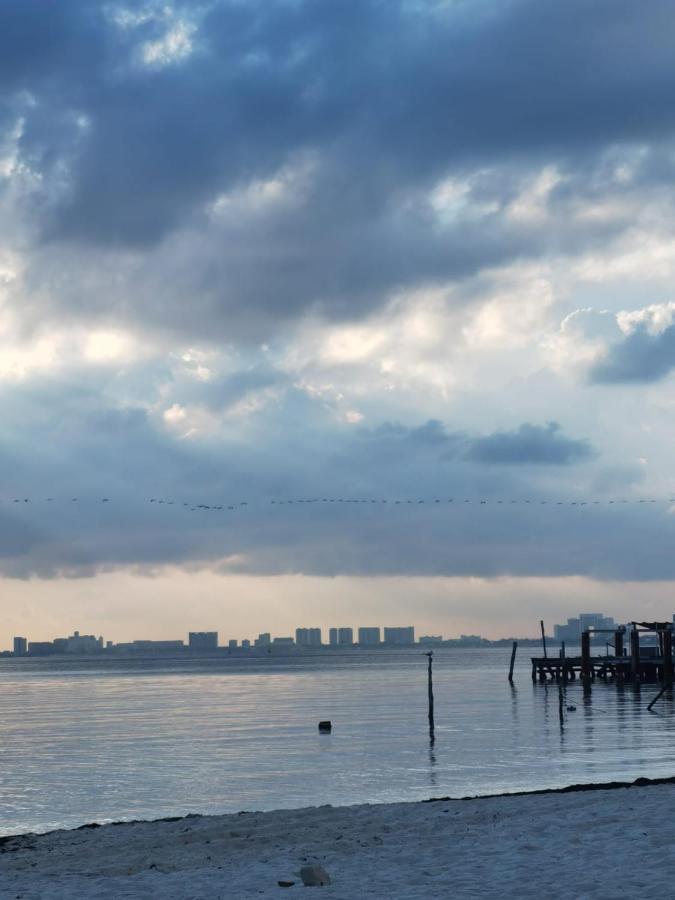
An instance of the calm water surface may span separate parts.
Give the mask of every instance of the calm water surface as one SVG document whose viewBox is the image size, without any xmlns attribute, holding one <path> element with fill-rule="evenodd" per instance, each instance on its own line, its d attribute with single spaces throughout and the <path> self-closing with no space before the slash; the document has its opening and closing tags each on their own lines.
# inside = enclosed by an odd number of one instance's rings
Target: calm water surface
<svg viewBox="0 0 675 900">
<path fill-rule="evenodd" d="M 99 821 L 313 805 L 412 800 L 444 795 L 459 796 L 557 786 L 573 783 L 675 774 L 675 719 L 672 701 L 659 702 L 654 713 L 645 710 L 657 687 L 626 688 L 600 684 L 586 698 L 578 683 L 567 687 L 567 703 L 578 706 L 559 728 L 557 687 L 531 683 L 528 650 L 523 650 L 513 689 L 506 680 L 510 649 L 440 650 L 435 652 L 436 740 L 430 747 L 427 718 L 426 660 L 418 649 L 410 652 L 308 656 L 284 659 L 48 661 L 0 660 L 0 833 L 40 830 Z M 318 720 L 331 719 L 335 727 L 330 737 L 317 734 Z"/>
</svg>

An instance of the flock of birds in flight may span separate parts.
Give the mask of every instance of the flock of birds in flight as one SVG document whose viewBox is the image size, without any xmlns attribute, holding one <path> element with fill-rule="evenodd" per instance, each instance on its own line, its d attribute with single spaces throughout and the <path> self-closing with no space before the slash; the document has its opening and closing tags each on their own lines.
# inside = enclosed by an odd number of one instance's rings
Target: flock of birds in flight
<svg viewBox="0 0 675 900">
<path fill-rule="evenodd" d="M 675 504 L 675 497 L 656 499 L 563 500 L 529 499 L 470 499 L 466 498 L 428 499 L 381 499 L 331 498 L 324 497 L 309 499 L 273 499 L 262 502 L 270 506 L 281 506 L 307 504 L 360 504 L 398 506 L 398 505 L 431 506 L 451 504 L 457 506 L 468 504 L 476 506 L 524 505 L 590 507 L 632 504 L 630 505 L 663 503 Z M 242 510 L 250 505 L 248 501 L 239 501 L 235 503 L 210 504 L 171 500 L 152 497 L 144 501 L 149 504 L 174 506 L 192 511 L 229 511 Z M 64 502 L 51 497 L 42 499 L 30 498 L 13 498 L 7 502 L 18 504 Z M 102 497 L 90 501 L 97 504 L 108 504 L 113 501 L 110 497 Z M 72 503 L 86 503 L 90 502 L 73 496 L 65 501 Z"/>
</svg>

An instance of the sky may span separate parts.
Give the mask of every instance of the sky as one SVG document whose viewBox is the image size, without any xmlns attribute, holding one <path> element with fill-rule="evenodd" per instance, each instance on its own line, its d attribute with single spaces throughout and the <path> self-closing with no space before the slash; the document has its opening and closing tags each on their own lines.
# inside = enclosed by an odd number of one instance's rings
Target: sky
<svg viewBox="0 0 675 900">
<path fill-rule="evenodd" d="M 0 8 L 0 592 L 0 648 L 20 633 L 38 641 L 77 629 L 115 639 L 184 637 L 189 629 L 218 629 L 223 640 L 316 625 L 416 625 L 420 634 L 535 635 L 540 617 L 553 624 L 587 609 L 629 618 L 669 618 L 675 610 L 674 498 L 675 242 L 675 8 L 665 0 L 567 0 L 194 0 L 190 3 L 6 0 Z"/>
</svg>

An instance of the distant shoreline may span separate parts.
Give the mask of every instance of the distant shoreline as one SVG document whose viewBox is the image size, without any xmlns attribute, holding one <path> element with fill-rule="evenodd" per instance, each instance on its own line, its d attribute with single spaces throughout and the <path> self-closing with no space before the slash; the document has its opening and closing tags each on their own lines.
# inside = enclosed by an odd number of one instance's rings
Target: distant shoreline
<svg viewBox="0 0 675 900">
<path fill-rule="evenodd" d="M 209 651 L 185 649 L 122 651 L 104 649 L 98 652 L 88 653 L 57 653 L 16 655 L 8 651 L 0 652 L 0 660 L 26 661 L 73 660 L 138 659 L 220 659 L 319 656 L 323 655 L 338 656 L 356 654 L 385 653 L 397 653 L 408 654 L 416 652 L 451 650 L 464 650 L 468 651 L 511 648 L 514 640 L 518 642 L 519 648 L 541 647 L 541 641 L 537 639 L 512 639 L 508 638 L 480 644 L 456 643 L 447 643 L 431 646 L 423 644 L 404 645 L 386 644 L 367 646 L 337 646 L 324 645 L 316 647 L 291 646 L 252 648 L 238 648 L 232 649 L 224 647 Z M 559 645 L 547 638 L 547 642 L 554 646 Z"/>
</svg>

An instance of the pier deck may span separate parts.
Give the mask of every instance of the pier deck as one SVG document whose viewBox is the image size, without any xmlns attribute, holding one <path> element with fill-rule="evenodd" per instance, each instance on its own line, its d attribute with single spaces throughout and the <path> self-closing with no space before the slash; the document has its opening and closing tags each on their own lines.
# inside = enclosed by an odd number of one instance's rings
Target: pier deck
<svg viewBox="0 0 675 900">
<path fill-rule="evenodd" d="M 564 641 L 558 658 L 547 655 L 543 619 L 541 623 L 544 656 L 531 658 L 532 668 L 532 680 L 550 680 L 566 682 L 581 678 L 587 683 L 595 679 L 620 681 L 673 683 L 675 664 L 673 656 L 673 622 L 633 622 L 628 635 L 630 652 L 623 647 L 627 626 L 619 626 L 615 629 L 586 629 L 580 634 L 581 656 L 566 656 Z M 591 655 L 591 637 L 604 637 L 608 632 L 613 639 L 605 642 L 608 649 L 613 649 L 615 655 Z M 646 632 L 651 634 L 652 646 L 640 647 L 640 635 Z"/>
<path fill-rule="evenodd" d="M 663 681 L 666 676 L 664 657 L 660 656 L 642 657 L 635 665 L 632 657 L 604 656 L 591 656 L 588 660 L 586 671 L 584 673 L 584 659 L 580 656 L 572 656 L 564 658 L 554 657 L 532 657 L 532 681 L 545 681 L 549 680 L 566 682 L 585 677 L 594 680 L 598 679 L 603 680 L 653 682 Z"/>
</svg>

